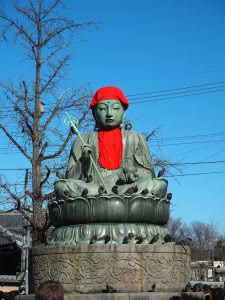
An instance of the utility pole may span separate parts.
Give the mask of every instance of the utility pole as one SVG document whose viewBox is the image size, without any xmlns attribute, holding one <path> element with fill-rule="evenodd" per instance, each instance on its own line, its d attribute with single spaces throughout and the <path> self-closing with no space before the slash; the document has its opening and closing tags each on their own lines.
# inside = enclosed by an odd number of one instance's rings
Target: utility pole
<svg viewBox="0 0 225 300">
<path fill-rule="evenodd" d="M 26 261 L 25 262 L 25 292 L 27 296 L 29 293 L 29 254 L 31 246 L 30 229 L 29 224 L 26 220 L 27 224 L 26 228 L 25 226 L 26 235 L 25 252 Z"/>
<path fill-rule="evenodd" d="M 22 264 L 21 269 L 24 275 L 23 278 L 24 278 L 23 282 L 25 290 L 25 294 L 28 295 L 29 293 L 29 254 L 31 247 L 31 238 L 29 222 L 25 219 L 24 222 L 24 232 L 22 249 L 21 257 L 22 255 L 21 264 Z"/>
<path fill-rule="evenodd" d="M 25 285 L 25 294 L 28 295 L 29 293 L 29 254 L 31 246 L 31 241 L 30 228 L 28 220 L 24 219 L 24 237 L 23 242 L 24 240 L 22 254 L 24 258 L 24 269 L 25 277 L 24 275 Z M 28 169 L 26 169 L 24 187 L 24 209 L 27 209 L 27 204 L 28 206 L 27 199 L 27 193 L 26 193 L 28 189 L 28 178 L 29 172 L 28 174 Z"/>
<path fill-rule="evenodd" d="M 27 208 L 27 198 L 28 184 L 28 169 L 26 169 L 25 177 L 24 188 L 24 208 Z"/>
</svg>

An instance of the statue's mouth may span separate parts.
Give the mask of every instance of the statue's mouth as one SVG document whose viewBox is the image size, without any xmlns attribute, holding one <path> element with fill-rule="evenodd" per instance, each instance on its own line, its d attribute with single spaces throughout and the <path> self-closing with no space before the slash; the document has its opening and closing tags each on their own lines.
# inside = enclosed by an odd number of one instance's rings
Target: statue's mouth
<svg viewBox="0 0 225 300">
<path fill-rule="evenodd" d="M 106 119 L 106 122 L 113 122 L 115 120 L 111 118 L 108 119 Z"/>
</svg>

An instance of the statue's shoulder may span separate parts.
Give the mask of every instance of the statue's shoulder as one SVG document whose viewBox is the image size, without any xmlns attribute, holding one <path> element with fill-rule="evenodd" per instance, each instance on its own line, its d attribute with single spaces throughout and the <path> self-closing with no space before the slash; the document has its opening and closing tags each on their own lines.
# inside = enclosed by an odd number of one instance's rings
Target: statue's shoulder
<svg viewBox="0 0 225 300">
<path fill-rule="evenodd" d="M 142 134 L 135 131 L 129 130 L 125 130 L 124 129 L 123 134 L 125 137 L 138 138 L 144 138 Z"/>
</svg>

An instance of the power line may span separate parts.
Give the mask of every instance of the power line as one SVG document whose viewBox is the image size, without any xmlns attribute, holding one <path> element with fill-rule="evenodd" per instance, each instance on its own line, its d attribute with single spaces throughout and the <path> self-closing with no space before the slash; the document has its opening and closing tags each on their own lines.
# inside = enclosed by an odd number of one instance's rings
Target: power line
<svg viewBox="0 0 225 300">
<path fill-rule="evenodd" d="M 186 90 L 188 89 L 192 91 L 197 91 L 211 89 L 221 87 L 225 87 L 225 81 L 216 81 L 218 82 L 214 82 L 203 84 L 193 85 L 184 87 L 169 89 L 161 90 L 157 91 L 138 93 L 125 95 L 131 100 L 135 100 L 135 97 L 134 99 L 130 99 L 131 98 L 136 96 L 149 95 L 164 93 L 176 91 Z M 0 106 L 1 109 L 2 107 L 8 109 L 6 112 L 12 107 L 10 106 L 11 107 Z M 52 104 L 50 104 L 46 103 L 45 106 L 52 106 Z M 184 91 L 180 93 L 185 93 L 190 91 Z M 196 90 L 194 89 L 199 88 L 201 89 Z M 174 93 L 170 93 L 173 94 L 177 94 L 176 92 Z M 220 85 L 223 84 L 222 86 L 217 86 Z M 139 99 L 141 98 L 136 98 Z M 205 87 L 207 88 L 204 88 Z"/>
<path fill-rule="evenodd" d="M 155 142 L 160 142 L 172 140 L 190 139 L 201 138 L 217 136 L 221 136 L 225 135 L 225 132 L 221 132 L 219 133 L 215 133 L 199 134 L 195 135 L 181 136 L 174 137 L 162 138 L 153 138 L 148 141 Z M 62 146 L 59 144 L 52 144 L 54 145 L 49 145 L 48 148 L 55 148 Z M 0 147 L 0 150 L 7 150 L 10 148 L 8 147 Z M 16 146 L 12 145 L 11 146 L 12 148 L 16 148 Z"/>
<path fill-rule="evenodd" d="M 159 147 L 168 146 L 173 146 L 186 145 L 199 144 L 210 143 L 225 142 L 225 140 L 212 140 L 208 141 L 201 141 L 185 142 L 176 143 L 168 144 L 164 144 L 160 145 L 161 146 Z M 150 146 L 153 147 L 160 146 L 158 145 L 152 145 Z"/>
<path fill-rule="evenodd" d="M 198 148 L 194 148 L 193 150 L 193 148 L 190 150 L 180 153 L 180 152 L 175 155 L 172 155 L 172 157 L 177 156 L 175 157 L 180 156 L 181 156 L 185 154 L 194 152 L 208 148 L 212 146 L 214 146 L 214 144 L 210 143 L 212 144 L 209 144 L 209 145 Z M 223 150 L 221 150 L 215 154 L 213 154 L 213 155 L 206 158 L 207 159 L 218 154 L 222 152 L 224 152 L 224 145 L 222 149 Z M 215 143 L 216 146 L 217 145 L 220 143 Z"/>
<path fill-rule="evenodd" d="M 207 94 L 216 92 L 225 91 L 225 87 L 224 89 L 222 89 L 211 91 L 198 93 L 194 93 L 187 95 L 174 96 L 170 97 L 162 98 L 154 99 L 139 101 L 133 102 L 130 104 L 134 105 L 132 104 L 137 104 L 151 102 L 163 101 L 173 99 L 187 97 L 189 97 L 197 95 Z"/>
<path fill-rule="evenodd" d="M 219 161 L 209 161 L 203 162 L 205 161 L 195 162 L 180 162 L 177 164 L 184 165 L 194 165 L 209 164 L 214 164 L 225 163 L 225 160 L 221 160 Z"/>
<path fill-rule="evenodd" d="M 179 88 L 170 89 L 155 91 L 149 92 L 139 93 L 128 95 L 126 96 L 130 98 L 131 97 L 139 95 L 153 94 L 169 92 L 174 91 L 189 89 L 193 89 L 206 86 L 209 86 L 221 84 L 225 84 L 225 81 L 218 81 L 220 82 L 209 83 L 205 84 L 197 85 L 188 86 Z M 212 86 L 211 88 L 213 88 Z"/>
<path fill-rule="evenodd" d="M 180 162 L 176 164 L 180 165 L 194 165 L 211 164 L 218 164 L 225 163 L 225 160 L 218 160 L 216 161 L 207 161 L 203 162 L 205 161 L 193 162 Z M 29 170 L 33 170 L 30 168 L 1 168 L 0 171 L 24 171 L 28 169 Z M 169 164 L 164 164 L 167 165 L 171 165 Z"/>
<path fill-rule="evenodd" d="M 195 135 L 179 136 L 164 138 L 153 138 L 148 141 L 155 142 L 160 142 L 174 140 L 190 139 L 201 138 L 219 136 L 224 136 L 225 134 L 225 132 L 218 132 L 220 133 L 215 133 L 199 134 Z M 48 148 L 57 148 L 61 146 L 60 144 L 52 144 L 54 145 L 49 145 Z M 0 151 L 8 150 L 10 148 L 8 147 L 0 147 Z M 17 147 L 16 146 L 12 144 L 10 147 L 17 149 Z M 220 140 L 212 140 L 209 142 L 218 141 L 222 141 Z M 206 143 L 209 141 L 203 141 L 201 143 L 207 142 Z"/>
<path fill-rule="evenodd" d="M 218 174 L 225 173 L 225 170 L 221 171 L 215 171 L 207 172 L 191 173 L 182 174 L 166 175 L 164 176 L 165 178 L 170 177 L 179 177 L 194 176 L 205 175 Z M 13 185 L 20 186 L 18 185 L 24 186 L 24 184 L 22 183 L 16 183 L 11 185 L 15 186 Z M 32 187 L 31 183 L 27 185 L 30 187 Z"/>
<path fill-rule="evenodd" d="M 28 170 L 32 170 L 32 168 L 1 168 L 0 171 L 24 171 L 28 169 Z"/>
<path fill-rule="evenodd" d="M 193 96 L 194 95 L 198 95 L 212 93 L 225 90 L 225 81 L 219 81 L 217 82 L 209 83 L 205 84 L 195 85 L 178 88 L 162 90 L 149 92 L 139 93 L 127 95 L 130 101 L 136 101 L 131 103 L 132 104 L 142 103 L 145 102 L 162 101 L 176 98 Z M 1 110 L 0 113 L 4 113 L 15 112 L 14 110 L 10 110 L 11 107 L 9 107 L 8 110 Z M 143 99 L 148 99 L 152 97 L 157 97 L 160 99 L 145 100 L 141 101 L 137 101 L 136 100 Z M 138 97 L 132 99 L 132 97 L 139 96 L 143 96 L 146 95 L 151 95 L 153 96 L 141 97 L 142 98 Z M 46 107 L 50 107 L 53 105 L 51 104 L 46 103 Z M 51 112 L 51 109 L 46 109 L 45 112 Z M 199 91 L 203 91 L 205 92 L 196 93 L 192 93 L 193 92 L 197 92 Z M 167 96 L 169 95 L 173 97 L 161 98 Z M 178 94 L 182 94 L 178 96 L 173 96 Z M 185 95 L 186 93 L 190 93 L 191 92 L 191 94 Z M 217 89 L 221 87 L 223 89 Z M 5 109 L 4 105 L 2 107 Z M 168 92 L 172 92 L 173 93 L 168 93 Z M 164 94 L 167 93 L 169 94 Z"/>
<path fill-rule="evenodd" d="M 198 138 L 200 137 L 201 138 L 212 136 L 218 136 L 225 135 L 225 132 L 221 132 L 219 133 L 215 133 L 199 134 L 195 135 L 181 136 L 175 137 L 163 138 L 155 139 L 151 139 L 151 141 L 155 140 L 160 141 L 158 140 L 162 141 L 167 140 L 182 139 Z"/>
<path fill-rule="evenodd" d="M 166 177 L 171 177 L 184 176 L 182 177 L 186 176 L 190 176 L 205 175 L 216 174 L 225 173 L 225 169 L 224 171 L 219 171 L 205 172 L 197 173 L 181 174 L 177 174 L 165 176 Z"/>
<path fill-rule="evenodd" d="M 221 143 L 225 142 L 225 139 L 221 139 L 223 140 L 215 140 L 201 141 L 183 142 L 176 143 L 164 144 L 160 144 L 160 148 L 161 147 L 173 146 L 188 145 L 199 144 L 216 143 Z M 8 155 L 13 154 L 11 155 L 18 154 L 22 154 L 15 146 L 15 149 L 13 149 L 9 152 L 1 152 L 7 150 L 7 148 L 0 148 L 0 155 Z M 47 149 L 46 154 L 47 155 L 52 155 L 56 152 L 49 151 Z M 157 144 L 151 144 L 151 147 L 158 147 L 159 145 Z M 49 148 L 56 147 L 57 146 L 53 146 Z M 66 149 L 65 150 L 66 152 Z"/>
<path fill-rule="evenodd" d="M 194 90 L 195 89 L 188 91 L 190 90 L 180 92 L 176 92 L 172 93 L 162 94 L 150 96 L 151 97 L 163 97 L 172 95 L 176 95 L 181 94 L 181 96 L 183 96 L 182 94 L 186 94 L 192 92 L 204 91 L 209 90 L 210 93 L 211 92 L 215 92 L 213 91 L 215 90 L 211 91 L 210 90 L 217 88 L 225 88 L 225 85 L 220 86 L 207 88 L 198 89 Z M 139 96 L 138 98 L 129 99 L 132 101 L 139 100 L 140 98 Z M 140 99 L 145 99 L 147 98 L 148 100 L 149 96 L 146 97 L 140 97 L 142 98 Z"/>
</svg>

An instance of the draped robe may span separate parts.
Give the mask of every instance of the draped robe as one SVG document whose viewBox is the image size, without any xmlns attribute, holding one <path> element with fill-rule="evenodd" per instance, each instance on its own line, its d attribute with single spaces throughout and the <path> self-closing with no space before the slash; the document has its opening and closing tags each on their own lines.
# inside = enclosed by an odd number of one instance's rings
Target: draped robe
<svg viewBox="0 0 225 300">
<path fill-rule="evenodd" d="M 147 144 L 143 136 L 133 131 L 124 130 L 126 131 L 122 131 L 123 153 L 121 166 L 117 169 L 113 170 L 108 170 L 101 167 L 98 162 L 99 155 L 98 148 L 98 132 L 96 131 L 82 135 L 84 142 L 92 146 L 92 157 L 107 187 L 111 191 L 112 187 L 116 185 L 123 173 L 124 168 L 135 167 L 138 177 L 137 181 L 130 183 L 126 183 L 118 186 L 119 195 L 120 194 L 126 193 L 127 189 L 133 186 L 137 186 L 138 190 L 137 193 L 140 193 L 142 190 L 147 188 L 150 193 L 159 195 L 160 196 L 165 196 L 167 189 L 167 180 L 160 178 L 155 178 L 155 174 L 150 152 Z M 59 198 L 65 195 L 72 197 L 75 196 L 80 196 L 84 188 L 88 189 L 88 194 L 93 195 L 98 194 L 98 189 L 102 184 L 98 174 L 95 169 L 92 163 L 87 164 L 82 156 L 82 143 L 79 137 L 74 142 L 71 149 L 70 156 L 66 172 L 65 179 L 58 180 L 55 184 L 55 191 Z"/>
</svg>

